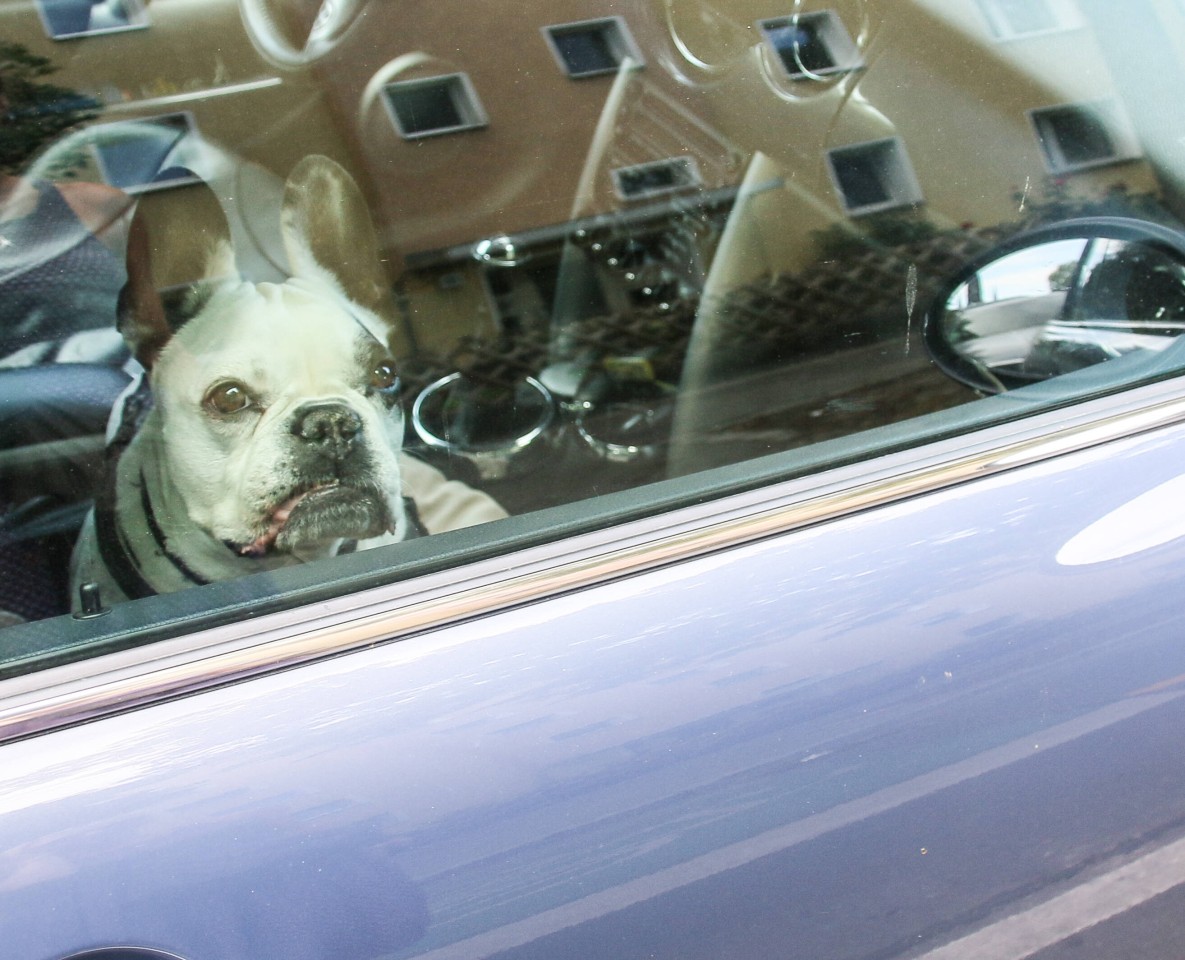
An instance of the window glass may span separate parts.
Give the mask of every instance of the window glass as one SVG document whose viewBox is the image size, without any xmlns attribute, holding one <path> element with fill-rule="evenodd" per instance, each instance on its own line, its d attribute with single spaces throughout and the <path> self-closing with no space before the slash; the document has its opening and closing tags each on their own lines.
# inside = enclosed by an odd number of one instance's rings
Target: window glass
<svg viewBox="0 0 1185 960">
<path fill-rule="evenodd" d="M 980 0 L 980 5 L 990 30 L 995 37 L 1004 40 L 1071 28 L 1079 24 L 1073 0 Z"/>
<path fill-rule="evenodd" d="M 629 57 L 637 64 L 642 63 L 642 56 L 632 38 L 627 25 L 622 18 L 614 17 L 545 27 L 544 36 L 552 47 L 560 64 L 567 74 L 574 78 L 594 76 L 614 71 Z"/>
<path fill-rule="evenodd" d="M 395 580 L 764 482 L 863 460 L 1177 375 L 1185 355 L 1184 161 L 1185 11 L 1175 0 L 1137 0 L 1120 17 L 1104 2 L 973 0 L 640 0 L 496 5 L 266 0 L 114 2 L 15 0 L 0 13 L 0 672 L 15 672 Z"/>
<path fill-rule="evenodd" d="M 831 10 L 816 12 L 802 12 L 792 16 L 763 21 L 759 25 L 776 54 L 782 68 L 790 77 L 799 78 L 855 68 L 861 64 L 859 52 L 837 13 Z"/>
<path fill-rule="evenodd" d="M 616 169 L 612 173 L 618 194 L 624 199 L 638 199 L 655 196 L 697 185 L 700 179 L 691 158 L 680 157 L 657 162 Z"/>
<path fill-rule="evenodd" d="M 1041 144 L 1051 170 L 1058 173 L 1069 172 L 1088 166 L 1123 161 L 1131 158 L 1137 151 L 1128 141 L 1123 122 L 1113 104 L 1107 103 L 1068 105 L 1034 111 L 1033 118 Z"/>
<path fill-rule="evenodd" d="M 195 179 L 184 168 L 168 166 L 167 159 L 182 141 L 197 135 L 191 115 L 173 114 L 137 120 L 116 122 L 94 130 L 95 138 L 92 150 L 99 174 L 106 183 L 127 193 L 134 193 L 146 189 L 177 185 L 182 181 L 191 181 Z"/>
<path fill-rule="evenodd" d="M 408 139 L 435 134 L 454 132 L 484 125 L 485 115 L 473 89 L 465 77 L 460 74 L 387 84 L 384 90 L 396 126 L 401 136 Z"/>
<path fill-rule="evenodd" d="M 849 212 L 869 213 L 897 206 L 916 204 L 921 201 L 920 188 L 901 143 L 897 138 L 836 149 L 830 152 L 827 159 L 833 172 L 842 202 Z"/>
<path fill-rule="evenodd" d="M 1052 29 L 1058 25 L 1052 10 L 1043 0 L 1032 2 L 1018 2 L 1018 0 L 994 0 L 993 6 L 1006 24 L 1008 31 L 1015 34 L 1034 33 Z"/>
<path fill-rule="evenodd" d="M 104 32 L 124 30 L 146 25 L 147 16 L 138 0 L 36 0 L 46 32 L 54 39 L 63 39 Z"/>
</svg>

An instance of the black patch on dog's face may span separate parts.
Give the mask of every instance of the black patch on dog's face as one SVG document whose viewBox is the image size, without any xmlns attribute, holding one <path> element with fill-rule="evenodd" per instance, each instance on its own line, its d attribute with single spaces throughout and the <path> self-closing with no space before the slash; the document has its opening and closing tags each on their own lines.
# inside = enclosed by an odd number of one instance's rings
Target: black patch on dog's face
<svg viewBox="0 0 1185 960">
<path fill-rule="evenodd" d="M 219 281 L 204 280 L 165 289 L 160 294 L 165 320 L 171 332 L 174 333 L 203 311 L 219 285 Z M 121 331 L 134 327 L 134 318 L 132 314 L 135 308 L 129 284 L 121 289 L 117 302 L 118 327 Z"/>
<path fill-rule="evenodd" d="M 169 288 L 161 292 L 161 297 L 167 322 L 174 333 L 203 311 L 219 285 L 218 281 L 203 280 L 197 282 Z"/>
</svg>

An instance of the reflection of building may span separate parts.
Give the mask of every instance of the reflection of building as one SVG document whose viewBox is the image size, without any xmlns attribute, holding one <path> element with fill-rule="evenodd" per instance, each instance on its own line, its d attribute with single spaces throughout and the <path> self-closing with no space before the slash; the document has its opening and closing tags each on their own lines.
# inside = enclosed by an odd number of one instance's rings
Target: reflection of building
<svg viewBox="0 0 1185 960">
<path fill-rule="evenodd" d="M 1157 96 L 1107 65 L 1122 47 L 1122 29 L 1096 0 L 806 0 L 523 0 L 512 7 L 440 0 L 430 5 L 363 3 L 353 24 L 315 23 L 315 0 L 244 0 L 244 10 L 271 9 L 276 33 L 252 45 L 237 3 L 226 0 L 124 7 L 142 28 L 54 41 L 45 34 L 44 1 L 4 7 L 4 33 L 61 64 L 60 83 L 97 95 L 108 105 L 101 122 L 167 114 L 188 116 L 203 136 L 281 175 L 306 152 L 325 152 L 352 165 L 373 201 L 382 239 L 403 274 L 402 301 L 420 346 L 441 353 L 463 333 L 510 335 L 549 324 L 558 302 L 572 315 L 647 309 L 696 293 L 735 191 L 756 155 L 769 175 L 745 209 L 754 219 L 736 278 L 801 268 L 817 257 L 816 234 L 830 226 L 859 233 L 885 217 L 926 219 L 939 228 L 1010 221 L 1040 199 L 1048 176 L 1070 177 L 1075 191 L 1097 194 L 1119 180 L 1136 192 L 1177 185 L 1158 165 L 1160 147 L 1183 133 Z M 1171 0 L 1137 0 L 1124 16 L 1160 17 L 1166 50 L 1185 23 Z M 1146 51 L 1145 62 L 1172 62 L 1178 51 Z M 306 46 L 324 55 L 303 64 L 299 51 Z"/>
<path fill-rule="evenodd" d="M 146 25 L 147 19 L 138 0 L 36 0 L 47 33 L 56 39 L 68 38 L 131 29 Z"/>
</svg>

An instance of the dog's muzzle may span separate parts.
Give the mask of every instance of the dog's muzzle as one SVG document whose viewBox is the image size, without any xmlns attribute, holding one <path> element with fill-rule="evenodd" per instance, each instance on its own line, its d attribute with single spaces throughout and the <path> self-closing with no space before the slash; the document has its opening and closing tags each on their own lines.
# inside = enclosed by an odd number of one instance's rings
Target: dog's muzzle
<svg viewBox="0 0 1185 960">
<path fill-rule="evenodd" d="M 361 416 L 346 404 L 333 401 L 319 401 L 299 407 L 294 414 L 291 431 L 295 436 L 326 457 L 336 460 L 344 459 L 351 451 L 364 426 Z"/>
<path fill-rule="evenodd" d="M 229 542 L 230 546 L 243 556 L 261 556 L 274 549 L 289 551 L 343 539 L 368 539 L 397 530 L 399 519 L 389 493 L 375 474 L 376 464 L 371 447 L 367 444 L 362 415 L 342 401 L 322 400 L 304 403 L 293 412 L 290 427 L 296 450 L 289 465 L 297 482 L 270 506 L 257 535 L 248 542 Z"/>
</svg>

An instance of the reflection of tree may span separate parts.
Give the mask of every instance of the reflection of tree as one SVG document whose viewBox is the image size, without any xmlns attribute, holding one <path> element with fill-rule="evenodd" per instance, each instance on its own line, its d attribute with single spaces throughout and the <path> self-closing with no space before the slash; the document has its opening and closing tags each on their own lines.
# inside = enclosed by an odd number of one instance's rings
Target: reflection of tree
<svg viewBox="0 0 1185 960">
<path fill-rule="evenodd" d="M 1112 184 L 1097 192 L 1076 191 L 1064 178 L 1049 178 L 1043 187 L 1030 193 L 1017 191 L 1012 198 L 1020 214 L 1017 218 L 978 229 L 970 223 L 951 228 L 940 228 L 929 221 L 922 209 L 912 208 L 901 211 L 890 211 L 861 218 L 858 225 L 845 219 L 813 234 L 819 261 L 858 258 L 872 250 L 888 254 L 904 246 L 923 243 L 946 244 L 957 249 L 968 234 L 992 235 L 996 241 L 1045 225 L 1082 217 L 1111 216 L 1128 217 L 1167 225 L 1178 230 L 1183 226 L 1164 205 L 1156 193 L 1131 191 L 1124 183 Z"/>
<path fill-rule="evenodd" d="M 1115 183 L 1093 193 L 1074 187 L 1064 178 L 1049 178 L 1040 191 L 1028 195 L 1018 191 L 1012 195 L 1024 214 L 1016 223 L 1017 228 L 1026 229 L 1076 218 L 1110 216 L 1129 217 L 1167 225 L 1176 229 L 1181 227 L 1180 221 L 1165 207 L 1157 193 L 1149 191 L 1133 191 L 1124 183 Z"/>
<path fill-rule="evenodd" d="M 904 211 L 889 211 L 862 217 L 859 231 L 848 221 L 838 222 L 813 233 L 819 258 L 823 260 L 841 258 L 873 248 L 893 248 L 911 244 L 927 242 L 940 235 L 941 231 L 928 220 L 922 212 L 916 209 Z"/>
<path fill-rule="evenodd" d="M 1078 264 L 1079 263 L 1075 260 L 1060 265 L 1051 272 L 1049 276 L 1050 289 L 1053 291 L 1065 291 L 1069 290 Z"/>
<path fill-rule="evenodd" d="M 70 89 L 45 82 L 43 78 L 57 71 L 57 67 L 48 58 L 33 54 L 22 44 L 0 41 L 0 173 L 20 173 L 38 150 L 72 128 L 96 115 L 99 103 Z"/>
</svg>

